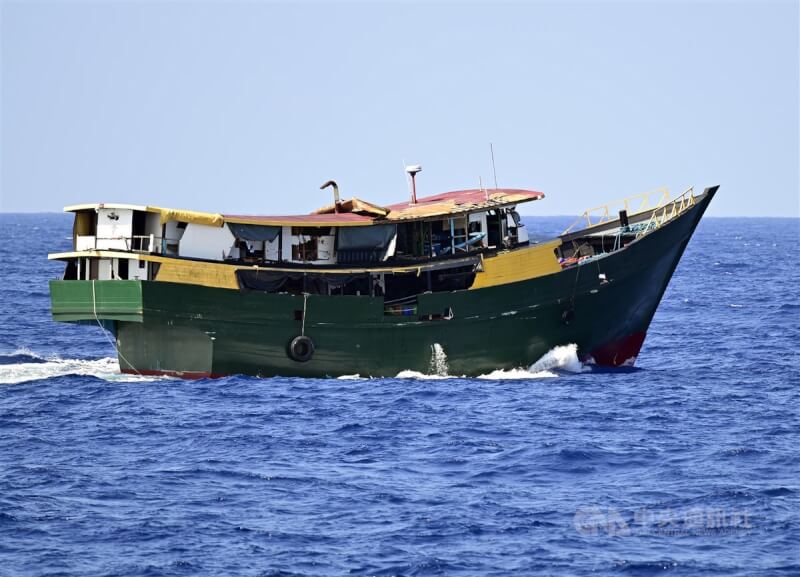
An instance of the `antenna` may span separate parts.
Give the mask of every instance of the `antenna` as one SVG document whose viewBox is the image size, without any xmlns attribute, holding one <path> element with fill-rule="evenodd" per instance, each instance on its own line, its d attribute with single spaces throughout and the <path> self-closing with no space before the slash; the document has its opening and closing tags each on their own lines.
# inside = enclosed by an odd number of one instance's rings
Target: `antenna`
<svg viewBox="0 0 800 577">
<path fill-rule="evenodd" d="M 495 164 L 495 160 L 493 148 L 493 145 L 490 141 L 490 148 L 492 165 L 494 177 L 494 181 L 495 189 L 496 191 L 498 188 L 496 170 Z"/>
<path fill-rule="evenodd" d="M 421 165 L 410 165 L 405 167 L 405 171 L 409 174 L 411 178 L 412 190 L 412 195 L 411 204 L 417 204 L 415 178 L 417 173 L 419 173 L 422 169 Z"/>
</svg>

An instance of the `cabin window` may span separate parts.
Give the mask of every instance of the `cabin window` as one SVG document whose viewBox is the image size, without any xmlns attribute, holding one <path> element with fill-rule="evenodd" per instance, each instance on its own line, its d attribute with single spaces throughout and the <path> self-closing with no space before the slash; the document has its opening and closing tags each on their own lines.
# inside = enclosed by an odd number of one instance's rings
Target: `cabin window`
<svg viewBox="0 0 800 577">
<path fill-rule="evenodd" d="M 257 263 L 265 261 L 265 243 L 262 241 L 251 240 L 249 241 L 240 239 L 236 241 L 235 246 L 239 252 L 239 259 L 245 262 L 252 263 Z"/>
<path fill-rule="evenodd" d="M 492 210 L 487 213 L 487 236 L 489 248 L 496 248 L 501 246 L 505 232 L 504 228 L 505 222 L 499 210 Z"/>
<path fill-rule="evenodd" d="M 308 261 L 331 260 L 333 255 L 332 244 L 333 240 L 331 231 L 331 227 L 291 227 L 292 241 L 292 260 L 297 261 Z"/>
<path fill-rule="evenodd" d="M 282 228 L 278 226 L 256 225 L 248 224 L 228 223 L 227 226 L 235 238 L 235 247 L 238 251 L 238 258 L 250 262 L 260 262 L 269 260 L 276 261 L 280 259 L 280 249 Z M 234 250 L 231 258 L 236 258 Z"/>
<path fill-rule="evenodd" d="M 78 259 L 67 261 L 65 271 L 63 276 L 63 280 L 78 280 Z"/>
<path fill-rule="evenodd" d="M 317 260 L 317 253 L 318 243 L 316 237 L 305 241 L 301 240 L 305 237 L 301 237 L 299 244 L 293 244 L 292 249 L 292 260 L 299 261 L 313 261 Z"/>
<path fill-rule="evenodd" d="M 93 211 L 82 211 L 76 212 L 73 224 L 73 250 L 84 250 L 87 248 L 94 248 L 96 241 L 96 213 Z"/>
<path fill-rule="evenodd" d="M 432 239 L 434 235 L 433 226 L 437 223 L 425 222 L 410 222 L 398 226 L 397 245 L 396 253 L 402 256 L 419 257 L 432 256 Z"/>
<path fill-rule="evenodd" d="M 146 236 L 146 219 L 147 213 L 142 211 L 134 211 L 132 219 L 132 233 L 134 237 L 139 236 Z"/>
<path fill-rule="evenodd" d="M 129 271 L 129 263 L 127 259 L 119 259 L 117 269 L 119 279 L 126 280 L 128 279 Z"/>
<path fill-rule="evenodd" d="M 450 255 L 468 251 L 469 247 L 467 231 L 468 227 L 466 217 L 455 217 L 431 222 L 431 233 L 432 253 L 434 256 L 445 255 Z"/>
</svg>

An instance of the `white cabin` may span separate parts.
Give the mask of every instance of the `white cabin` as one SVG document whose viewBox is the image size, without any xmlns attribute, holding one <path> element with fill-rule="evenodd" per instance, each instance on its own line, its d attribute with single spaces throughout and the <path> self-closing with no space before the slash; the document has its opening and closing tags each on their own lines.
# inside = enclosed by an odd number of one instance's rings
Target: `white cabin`
<svg viewBox="0 0 800 577">
<path fill-rule="evenodd" d="M 495 249 L 528 242 L 528 236 L 513 206 L 481 210 L 406 222 L 372 221 L 354 224 L 346 222 L 327 225 L 325 216 L 289 217 L 297 220 L 281 222 L 278 217 L 264 221 L 262 217 L 225 217 L 221 215 L 136 205 L 107 203 L 69 206 L 64 210 L 75 213 L 73 242 L 75 252 L 108 251 L 256 265 L 283 263 L 314 265 L 346 265 L 371 266 L 395 257 L 404 259 L 445 257 L 484 249 Z M 89 254 L 75 259 L 75 279 L 110 280 L 114 279 L 151 280 L 159 264 L 117 254 L 100 256 Z"/>
</svg>

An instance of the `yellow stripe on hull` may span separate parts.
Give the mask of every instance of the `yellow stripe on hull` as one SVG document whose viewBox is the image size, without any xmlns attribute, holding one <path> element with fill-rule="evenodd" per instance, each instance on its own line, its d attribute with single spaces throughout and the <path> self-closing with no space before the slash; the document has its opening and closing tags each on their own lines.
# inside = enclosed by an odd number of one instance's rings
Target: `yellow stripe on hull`
<svg viewBox="0 0 800 577">
<path fill-rule="evenodd" d="M 243 266 L 230 263 L 217 263 L 166 257 L 158 255 L 101 250 L 50 254 L 48 259 L 91 258 L 112 258 L 140 260 L 159 263 L 160 267 L 155 280 L 161 282 L 168 282 L 238 290 L 239 286 L 235 271 L 242 269 L 257 269 L 275 272 L 304 272 L 303 269 L 291 269 L 276 267 Z M 506 284 L 530 279 L 558 272 L 561 268 L 553 250 L 562 244 L 560 240 L 550 242 L 505 252 L 483 259 L 481 272 L 476 273 L 476 278 L 470 290 Z M 416 271 L 418 275 L 429 267 L 419 265 L 410 267 L 385 267 L 342 269 L 330 274 L 353 274 L 369 272 L 380 273 L 406 273 Z M 321 272 L 309 268 L 306 272 Z"/>
<path fill-rule="evenodd" d="M 156 278 L 157 282 L 167 282 L 198 285 L 208 287 L 231 289 L 239 289 L 236 274 L 237 267 L 224 264 L 218 264 L 175 259 L 159 258 L 160 266 Z"/>
<path fill-rule="evenodd" d="M 527 280 L 561 271 L 561 267 L 553 251 L 562 244 L 560 240 L 553 241 L 507 252 L 498 254 L 483 260 L 483 271 L 476 274 L 476 278 L 470 290 L 478 289 Z"/>
</svg>

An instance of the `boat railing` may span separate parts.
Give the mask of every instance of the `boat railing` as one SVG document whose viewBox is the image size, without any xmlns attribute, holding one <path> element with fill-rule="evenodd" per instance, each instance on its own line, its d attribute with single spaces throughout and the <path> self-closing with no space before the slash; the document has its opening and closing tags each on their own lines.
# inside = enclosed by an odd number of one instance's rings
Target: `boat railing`
<svg viewBox="0 0 800 577">
<path fill-rule="evenodd" d="M 158 254 L 177 254 L 177 239 L 171 239 L 157 236 L 152 235 L 135 235 L 128 237 L 99 237 L 92 235 L 77 235 L 76 240 L 76 250 L 80 251 L 87 250 L 123 250 L 128 252 Z"/>
<path fill-rule="evenodd" d="M 129 250 L 133 252 L 148 253 L 160 253 L 162 247 L 161 238 L 150 235 L 135 235 L 129 238 Z"/>
<path fill-rule="evenodd" d="M 574 231 L 599 225 L 617 219 L 619 215 L 619 211 L 624 210 L 631 216 L 666 205 L 669 201 L 669 192 L 667 188 L 660 188 L 651 191 L 627 197 L 585 210 L 578 219 L 563 231 L 562 235 Z"/>
<path fill-rule="evenodd" d="M 695 198 L 693 192 L 693 187 L 689 187 L 679 196 L 674 199 L 660 210 L 654 211 L 648 221 L 636 231 L 637 238 L 649 233 L 659 228 L 684 212 L 691 207 L 695 205 Z"/>
</svg>

